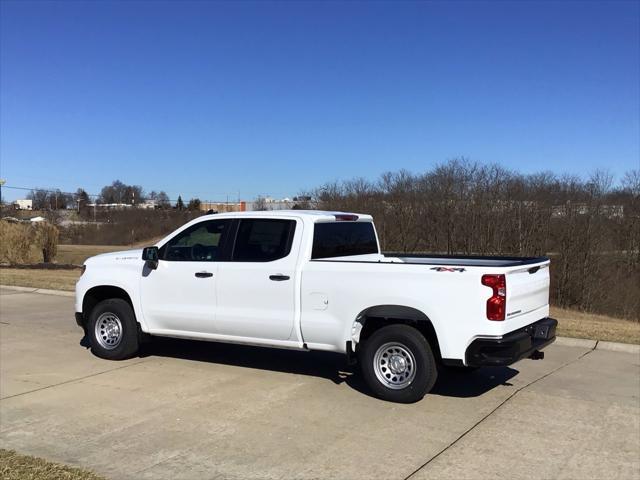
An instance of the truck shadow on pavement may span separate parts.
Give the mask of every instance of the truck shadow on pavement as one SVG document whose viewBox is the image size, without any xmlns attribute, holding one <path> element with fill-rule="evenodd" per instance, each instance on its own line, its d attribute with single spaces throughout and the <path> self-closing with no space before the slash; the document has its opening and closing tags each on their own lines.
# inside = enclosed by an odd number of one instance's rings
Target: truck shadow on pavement
<svg viewBox="0 0 640 480">
<path fill-rule="evenodd" d="M 156 337 L 151 342 L 143 344 L 139 353 L 140 358 L 165 357 L 193 361 L 312 376 L 327 379 L 336 384 L 345 383 L 359 392 L 371 396 L 371 393 L 362 380 L 357 365 L 348 365 L 344 355 L 335 353 L 314 351 L 308 352 L 191 340 L 171 339 Z M 444 368 L 440 372 L 436 383 L 430 394 L 451 397 L 467 398 L 479 396 L 499 386 L 510 386 L 509 380 L 520 372 L 510 367 L 488 367 L 471 372 L 461 372 Z M 79 343 L 89 349 L 89 340 L 85 336 Z"/>
</svg>

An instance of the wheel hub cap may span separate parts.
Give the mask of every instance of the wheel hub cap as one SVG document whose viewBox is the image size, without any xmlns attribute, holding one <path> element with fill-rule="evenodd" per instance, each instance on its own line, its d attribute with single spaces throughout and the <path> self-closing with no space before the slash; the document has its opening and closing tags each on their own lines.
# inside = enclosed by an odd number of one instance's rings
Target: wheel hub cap
<svg viewBox="0 0 640 480">
<path fill-rule="evenodd" d="M 402 356 L 398 355 L 391 355 L 389 362 L 389 367 L 392 372 L 396 374 L 403 373 L 406 369 L 406 360 Z"/>
<path fill-rule="evenodd" d="M 373 365 L 376 376 L 381 383 L 388 388 L 397 390 L 405 388 L 411 384 L 415 377 L 416 373 L 416 363 L 414 355 L 408 347 L 398 342 L 389 342 L 379 347 L 374 356 Z"/>
<path fill-rule="evenodd" d="M 122 340 L 122 324 L 118 316 L 110 312 L 105 312 L 97 320 L 95 326 L 95 337 L 101 347 L 110 350 L 116 348 Z"/>
</svg>

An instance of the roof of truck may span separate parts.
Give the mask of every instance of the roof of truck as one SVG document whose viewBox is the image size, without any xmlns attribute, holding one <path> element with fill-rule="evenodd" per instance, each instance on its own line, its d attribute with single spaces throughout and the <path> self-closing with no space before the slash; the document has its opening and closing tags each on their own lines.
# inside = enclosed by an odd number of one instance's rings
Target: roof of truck
<svg viewBox="0 0 640 480">
<path fill-rule="evenodd" d="M 337 216 L 356 216 L 358 221 L 372 221 L 372 216 L 367 214 L 335 211 L 307 210 L 272 210 L 268 211 L 256 211 L 230 212 L 206 215 L 213 218 L 230 217 L 234 218 L 241 217 L 264 217 L 295 216 L 309 219 L 312 221 L 328 221 L 335 220 Z"/>
</svg>

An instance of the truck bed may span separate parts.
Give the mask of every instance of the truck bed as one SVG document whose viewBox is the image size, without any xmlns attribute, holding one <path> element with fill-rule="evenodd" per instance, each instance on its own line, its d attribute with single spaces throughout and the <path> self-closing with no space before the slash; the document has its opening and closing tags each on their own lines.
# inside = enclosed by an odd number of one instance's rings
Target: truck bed
<svg viewBox="0 0 640 480">
<path fill-rule="evenodd" d="M 406 264 L 423 264 L 449 266 L 469 266 L 492 267 L 510 267 L 530 265 L 549 261 L 549 258 L 544 256 L 534 257 L 492 256 L 441 255 L 442 254 L 412 254 L 409 256 L 405 253 L 399 253 L 383 252 L 384 258 L 392 262 L 397 261 Z"/>
</svg>

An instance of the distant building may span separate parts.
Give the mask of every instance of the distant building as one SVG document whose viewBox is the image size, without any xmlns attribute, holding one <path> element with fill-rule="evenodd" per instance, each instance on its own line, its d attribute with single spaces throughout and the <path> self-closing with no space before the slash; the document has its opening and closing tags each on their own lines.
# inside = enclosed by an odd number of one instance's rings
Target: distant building
<svg viewBox="0 0 640 480">
<path fill-rule="evenodd" d="M 551 213 L 552 218 L 560 218 L 565 217 L 570 213 L 574 213 L 578 215 L 587 215 L 590 211 L 590 206 L 585 203 L 568 203 L 565 205 L 558 205 L 552 206 Z M 597 206 L 597 212 L 598 214 L 610 219 L 617 218 L 624 218 L 624 207 L 621 205 L 605 205 L 607 204 Z"/>
<path fill-rule="evenodd" d="M 91 203 L 86 206 L 92 208 L 103 210 L 121 210 L 128 209 L 134 207 L 130 204 L 118 203 Z"/>
<path fill-rule="evenodd" d="M 238 202 L 215 202 L 201 201 L 200 206 L 200 211 L 206 212 L 211 210 L 217 213 L 247 211 L 247 202 L 242 201 Z"/>
<path fill-rule="evenodd" d="M 32 210 L 33 208 L 33 200 L 29 199 L 20 199 L 15 201 L 13 205 L 14 205 L 15 209 L 20 210 Z"/>
<path fill-rule="evenodd" d="M 259 198 L 253 201 L 225 202 L 218 202 L 202 201 L 200 204 L 200 210 L 205 212 L 212 211 L 217 213 L 250 211 L 263 210 L 286 210 L 293 209 L 301 203 L 308 202 L 311 197 L 296 197 L 292 199 L 288 198 L 278 199 L 274 199 L 270 197 Z"/>
<path fill-rule="evenodd" d="M 621 205 L 602 205 L 600 208 L 600 213 L 608 218 L 620 218 L 624 217 L 624 207 Z"/>
<path fill-rule="evenodd" d="M 156 201 L 154 200 L 146 200 L 142 203 L 137 205 L 138 208 L 145 209 L 154 209 L 159 208 Z"/>
<path fill-rule="evenodd" d="M 308 204 L 312 197 L 304 196 L 300 197 L 294 197 L 293 199 L 286 197 L 282 199 L 275 199 L 268 197 L 259 198 L 251 202 L 246 202 L 246 207 L 247 211 L 264 210 L 274 211 L 281 210 L 290 210 L 302 207 L 305 208 L 309 208 Z"/>
</svg>

